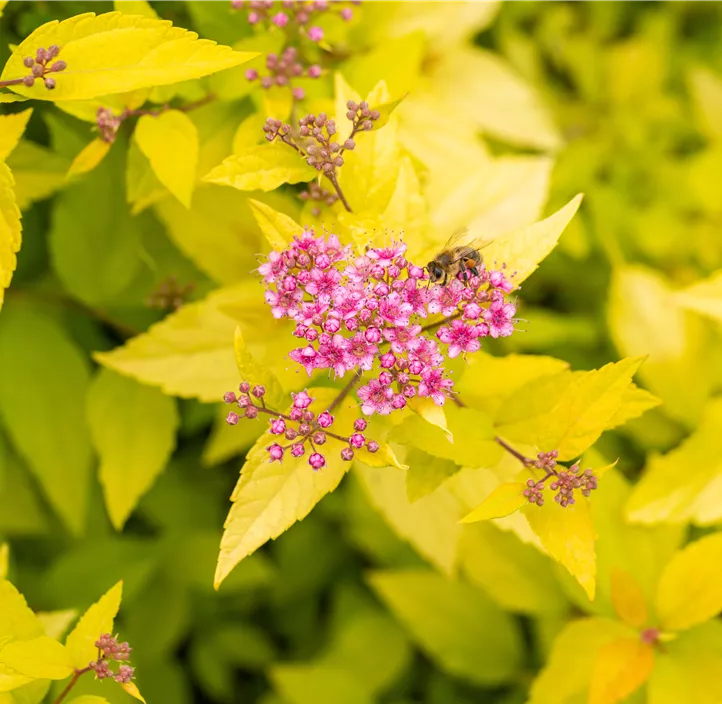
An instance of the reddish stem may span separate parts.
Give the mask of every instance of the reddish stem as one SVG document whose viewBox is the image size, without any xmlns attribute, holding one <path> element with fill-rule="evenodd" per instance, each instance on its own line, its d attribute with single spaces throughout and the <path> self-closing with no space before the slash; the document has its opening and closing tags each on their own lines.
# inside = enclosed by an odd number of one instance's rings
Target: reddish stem
<svg viewBox="0 0 722 704">
<path fill-rule="evenodd" d="M 58 696 L 54 701 L 53 704 L 60 704 L 64 699 L 68 695 L 75 685 L 80 677 L 84 674 L 90 671 L 92 668 L 89 666 L 79 670 L 77 669 L 75 670 L 72 678 L 68 684 Z"/>
</svg>

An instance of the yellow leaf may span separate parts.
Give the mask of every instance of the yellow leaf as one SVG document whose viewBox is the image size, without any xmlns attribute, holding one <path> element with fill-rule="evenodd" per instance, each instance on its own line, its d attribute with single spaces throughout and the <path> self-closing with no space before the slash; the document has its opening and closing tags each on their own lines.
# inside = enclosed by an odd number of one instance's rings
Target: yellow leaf
<svg viewBox="0 0 722 704">
<path fill-rule="evenodd" d="M 611 597 L 615 612 L 622 621 L 633 628 L 640 628 L 648 621 L 648 611 L 645 598 L 639 585 L 633 577 L 625 570 L 613 568 L 611 574 Z"/>
<path fill-rule="evenodd" d="M 370 105 L 371 110 L 377 110 L 380 114 L 379 118 L 374 122 L 373 129 L 375 130 L 380 129 L 387 124 L 393 112 L 406 97 L 409 94 L 407 93 L 397 98 L 377 105 Z"/>
<path fill-rule="evenodd" d="M 265 142 L 262 129 L 266 118 L 262 113 L 254 113 L 246 118 L 238 125 L 233 138 L 232 153 L 236 155 L 242 155 L 248 148 L 257 146 Z"/>
<path fill-rule="evenodd" d="M 112 633 L 113 624 L 121 603 L 123 583 L 121 581 L 116 584 L 94 604 L 83 615 L 73 631 L 69 634 L 66 640 L 66 645 L 75 668 L 84 668 L 97 657 L 97 648 L 94 644 L 102 634 Z"/>
<path fill-rule="evenodd" d="M 722 583 L 718 575 L 720 562 L 722 561 L 722 533 L 716 533 L 702 538 L 690 544 L 671 559 L 661 577 L 656 598 L 656 612 L 662 628 L 666 630 L 683 630 L 712 619 L 722 610 Z"/>
<path fill-rule="evenodd" d="M 462 519 L 462 523 L 469 523 L 507 516 L 521 508 L 528 503 L 528 499 L 522 494 L 526 487 L 523 482 L 501 483 L 482 503 Z"/>
<path fill-rule="evenodd" d="M 178 110 L 169 110 L 157 116 L 145 115 L 140 118 L 134 132 L 134 138 L 140 149 L 147 158 L 159 180 L 186 208 L 190 208 L 191 199 L 195 180 L 199 149 L 199 139 L 197 127 L 186 114 Z"/>
<path fill-rule="evenodd" d="M 27 640 L 43 634 L 43 627 L 27 604 L 24 598 L 11 583 L 3 579 L 0 583 L 0 643 L 6 640 Z M 0 684 L 3 678 L 0 674 Z"/>
<path fill-rule="evenodd" d="M 6 164 L 0 162 L 0 309 L 3 302 L 5 289 L 9 286 L 17 264 L 17 258 L 16 254 L 20 249 L 22 238 L 21 234 L 22 230 L 20 211 L 16 203 L 14 189 L 15 184 L 12 173 Z"/>
<path fill-rule="evenodd" d="M 701 131 L 714 140 L 722 138 L 722 77 L 702 65 L 694 68 L 689 72 L 688 80 L 693 100 L 697 122 Z"/>
<path fill-rule="evenodd" d="M 145 699 L 143 698 L 134 682 L 122 683 L 121 687 L 131 696 L 139 700 L 145 704 Z"/>
<path fill-rule="evenodd" d="M 9 0 L 0 0 L 0 17 L 2 17 L 3 12 L 6 5 Z"/>
<path fill-rule="evenodd" d="M 377 440 L 379 448 L 375 453 L 369 452 L 365 446 L 355 451 L 354 460 L 361 462 L 370 467 L 391 467 L 402 470 L 407 470 L 409 466 L 400 462 L 394 451 L 388 443 L 382 440 Z"/>
<path fill-rule="evenodd" d="M 9 563 L 9 547 L 7 543 L 2 543 L 0 546 L 0 580 L 4 580 L 7 578 Z"/>
<path fill-rule="evenodd" d="M 273 666 L 268 673 L 276 691 L 283 697 L 282 701 L 292 704 L 309 704 L 326 701 L 342 701 L 346 704 L 373 704 L 375 700 L 367 683 L 346 666 L 321 663 L 314 663 L 309 665 L 289 664 Z"/>
<path fill-rule="evenodd" d="M 636 418 L 652 408 L 659 406 L 662 403 L 660 399 L 644 389 L 637 387 L 634 383 L 630 383 L 623 395 L 622 400 L 622 404 L 614 415 L 608 422 L 607 428 L 609 429 L 618 427 L 630 420 Z"/>
<path fill-rule="evenodd" d="M 631 521 L 647 524 L 661 522 L 680 523 L 701 518 L 700 523 L 707 524 L 717 522 L 722 515 L 722 506 L 717 502 L 711 489 L 717 481 L 722 471 L 722 460 L 717 449 L 722 430 L 722 400 L 716 399 L 708 404 L 694 433 L 686 438 L 682 443 L 665 455 L 652 455 L 641 479 L 635 486 L 627 506 L 627 515 Z"/>
<path fill-rule="evenodd" d="M 33 112 L 32 108 L 22 112 L 5 115 L 0 115 L 0 162 L 5 161 L 8 156 L 17 145 Z"/>
<path fill-rule="evenodd" d="M 519 231 L 498 238 L 484 249 L 484 258 L 488 265 L 498 267 L 505 263 L 512 276 L 512 281 L 516 287 L 535 271 L 542 260 L 552 251 L 563 231 L 576 212 L 583 197 L 578 195 L 565 206 L 547 218 Z"/>
<path fill-rule="evenodd" d="M 286 183 L 292 184 L 310 181 L 316 177 L 317 171 L 306 163 L 296 151 L 285 145 L 276 142 L 269 144 L 264 144 L 247 148 L 241 155 L 231 155 L 202 179 L 204 181 L 233 187 L 243 191 L 271 191 Z"/>
<path fill-rule="evenodd" d="M 416 397 L 408 403 L 409 408 L 430 424 L 441 429 L 444 433 L 449 443 L 454 443 L 454 437 L 448 427 L 445 413 L 443 407 L 436 405 L 431 398 L 424 398 Z"/>
<path fill-rule="evenodd" d="M 590 600 L 594 600 L 596 575 L 595 532 L 588 500 L 580 497 L 575 504 L 563 508 L 552 500 L 548 500 L 543 506 L 528 505 L 522 509 L 532 529 L 538 536 L 551 557 L 564 566 L 583 588 Z"/>
<path fill-rule="evenodd" d="M 582 696 L 588 688 L 597 655 L 608 643 L 634 634 L 627 627 L 617 621 L 601 618 L 588 618 L 568 623 L 556 638 L 550 655 L 545 666 L 532 684 L 529 704 L 568 704 L 572 702 L 585 702 L 586 698 Z"/>
<path fill-rule="evenodd" d="M 69 704 L 110 704 L 106 698 L 100 696 L 92 695 L 80 695 L 82 696 L 70 700 Z"/>
<path fill-rule="evenodd" d="M 95 359 L 109 368 L 148 384 L 161 387 L 165 393 L 186 398 L 195 397 L 204 402 L 218 402 L 225 392 L 236 387 L 238 383 L 238 374 L 234 360 L 232 343 L 236 322 L 218 310 L 214 296 L 203 301 L 185 305 L 162 321 L 150 327 L 148 331 L 129 340 L 125 345 L 108 352 L 94 354 Z"/>
<path fill-rule="evenodd" d="M 287 406 L 290 399 L 283 389 L 272 369 L 258 361 L 249 350 L 245 342 L 241 327 L 236 327 L 234 341 L 234 352 L 239 375 L 239 381 L 246 381 L 253 385 L 259 384 L 264 386 L 266 390 L 265 401 L 269 407 L 279 410 Z"/>
<path fill-rule="evenodd" d="M 179 422 L 175 401 L 154 388 L 143 385 L 127 377 L 121 376 L 107 369 L 101 369 L 88 391 L 87 405 L 88 421 L 94 445 L 100 459 L 99 475 L 109 516 L 114 527 L 120 531 L 135 506 L 164 468 L 175 446 L 175 435 Z"/>
<path fill-rule="evenodd" d="M 460 467 L 451 460 L 435 457 L 411 445 L 406 453 L 405 460 L 408 464 L 408 470 L 406 474 L 406 491 L 407 497 L 412 503 L 418 499 L 433 492 L 448 479 L 459 471 Z"/>
<path fill-rule="evenodd" d="M 146 87 L 171 84 L 203 76 L 241 64 L 253 58 L 255 54 L 237 52 L 208 40 L 199 39 L 196 33 L 172 26 L 172 22 L 116 12 L 97 15 L 86 12 L 61 22 L 53 21 L 41 26 L 22 42 L 8 60 L 0 80 L 9 80 L 24 76 L 27 72 L 22 60 L 27 56 L 34 56 L 38 48 L 55 44 L 61 48 L 61 58 L 68 66 L 56 75 L 56 89 L 49 90 L 38 80 L 32 88 L 22 85 L 12 86 L 15 92 L 35 99 L 57 101 L 90 99 L 98 96 L 122 93 Z"/>
<path fill-rule="evenodd" d="M 129 14 L 140 15 L 149 18 L 157 19 L 158 15 L 148 2 L 145 0 L 114 0 L 114 9 Z"/>
<path fill-rule="evenodd" d="M 303 232 L 303 228 L 287 215 L 276 211 L 268 205 L 255 200 L 249 199 L 249 205 L 261 231 L 266 238 L 272 250 L 282 251 L 288 247 L 295 235 L 299 235 Z"/>
<path fill-rule="evenodd" d="M 649 679 L 654 665 L 654 652 L 651 645 L 644 643 L 638 638 L 623 638 L 608 643 L 600 649 L 597 655 L 591 680 L 589 704 L 616 704 L 624 700 Z"/>
<path fill-rule="evenodd" d="M 406 478 L 404 474 L 386 469 L 355 465 L 354 474 L 358 477 L 370 501 L 399 536 L 410 543 L 416 551 L 446 574 L 454 575 L 458 556 L 458 545 L 462 527 L 458 523 L 464 511 L 459 500 L 444 485 L 411 503 L 406 493 Z"/>
<path fill-rule="evenodd" d="M 698 369 L 713 368 L 714 362 L 706 323 L 681 308 L 668 284 L 658 272 L 641 266 L 616 268 L 612 279 L 608 315 L 611 337 L 617 348 L 625 355 L 650 355 L 640 371 L 640 377 L 651 391 L 665 402 L 665 413 L 691 426 L 695 425 L 714 384 L 713 374 L 698 374 Z M 636 305 L 628 305 L 632 299 Z"/>
<path fill-rule="evenodd" d="M 28 100 L 26 97 L 11 93 L 0 93 L 0 104 L 7 104 L 17 102 L 24 102 Z"/>
<path fill-rule="evenodd" d="M 7 668 L 19 675 L 34 679 L 48 679 L 55 680 L 64 679 L 72 674 L 74 669 L 70 654 L 66 648 L 57 641 L 46 636 L 41 636 L 30 640 L 21 640 L 12 641 L 0 647 L 0 669 Z"/>
<path fill-rule="evenodd" d="M 111 147 L 111 143 L 99 139 L 95 139 L 83 148 L 73 161 L 67 173 L 67 178 L 70 179 L 82 175 L 91 171 L 104 159 Z"/>
<path fill-rule="evenodd" d="M 231 497 L 233 504 L 226 520 L 214 583 L 217 588 L 239 562 L 269 540 L 277 537 L 298 520 L 302 520 L 325 495 L 335 490 L 351 464 L 342 460 L 338 448 L 334 447 L 325 452 L 326 466 L 316 472 L 308 463 L 308 454 L 296 459 L 287 452 L 282 462 L 270 462 L 266 448 L 279 439 L 266 431 L 249 452 L 238 482 Z M 341 435 L 352 432 L 353 420 L 357 417 L 356 404 L 348 399 L 335 411 L 336 419 L 334 430 Z M 316 399 L 310 408 L 317 413 L 327 410 L 337 395 L 336 389 L 309 389 L 309 395 Z"/>
<path fill-rule="evenodd" d="M 677 293 L 676 300 L 685 308 L 709 317 L 722 323 L 722 271 L 717 271 L 709 279 L 699 282 Z"/>
<path fill-rule="evenodd" d="M 56 640 L 60 640 L 66 633 L 71 623 L 77 618 L 78 614 L 75 609 L 69 609 L 60 611 L 46 612 L 38 612 L 36 615 L 43 627 L 45 635 Z"/>
</svg>

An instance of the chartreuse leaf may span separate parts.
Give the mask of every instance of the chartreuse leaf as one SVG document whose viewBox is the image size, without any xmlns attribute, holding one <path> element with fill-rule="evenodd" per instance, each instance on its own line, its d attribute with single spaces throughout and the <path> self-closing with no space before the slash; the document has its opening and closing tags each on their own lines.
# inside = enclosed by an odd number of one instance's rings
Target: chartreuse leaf
<svg viewBox="0 0 722 704">
<path fill-rule="evenodd" d="M 342 701 L 349 704 L 372 704 L 376 700 L 365 682 L 343 668 L 321 665 L 281 665 L 271 668 L 270 676 L 275 688 L 283 697 L 283 701 L 292 704 L 313 704 L 324 701 Z"/>
<path fill-rule="evenodd" d="M 226 520 L 215 578 L 216 589 L 239 562 L 269 540 L 277 537 L 297 521 L 305 518 L 321 498 L 335 489 L 351 463 L 341 460 L 339 448 L 330 448 L 325 454 L 327 464 L 321 471 L 314 471 L 308 463 L 308 455 L 293 459 L 289 453 L 282 462 L 270 462 L 266 448 L 278 438 L 267 432 L 262 435 L 248 454 L 238 482 L 231 497 L 233 504 Z M 347 399 L 335 412 L 334 432 L 343 436 L 351 433 L 356 407 Z M 329 408 L 338 392 L 332 389 L 317 388 L 308 391 L 315 401 L 310 408 L 318 414 Z"/>
<path fill-rule="evenodd" d="M 678 446 L 665 455 L 651 457 L 641 479 L 634 487 L 627 506 L 627 514 L 630 520 L 641 523 L 674 522 L 679 523 L 692 520 L 703 525 L 715 523 L 722 517 L 722 508 L 710 490 L 717 480 L 722 470 L 722 461 L 718 449 L 719 439 L 722 432 L 722 399 L 709 402 L 696 431 Z"/>
<path fill-rule="evenodd" d="M 190 208 L 192 194 L 195 181 L 199 150 L 199 137 L 197 128 L 189 116 L 178 110 L 169 110 L 157 115 L 145 115 L 140 118 L 134 132 L 134 138 L 140 149 L 148 159 L 158 179 L 186 208 Z"/>
<path fill-rule="evenodd" d="M 463 523 L 470 523 L 508 516 L 528 503 L 528 499 L 523 495 L 526 485 L 522 482 L 510 482 L 501 484 L 477 507 L 463 518 Z"/>
<path fill-rule="evenodd" d="M 664 644 L 664 649 L 656 654 L 654 670 L 650 679 L 647 690 L 649 704 L 676 704 L 680 702 L 688 702 L 696 704 L 717 704 L 722 698 L 722 625 L 718 618 L 685 632 L 670 642 Z"/>
<path fill-rule="evenodd" d="M 93 170 L 100 164 L 107 154 L 111 147 L 111 143 L 97 138 L 84 147 L 73 160 L 67 174 L 67 178 L 70 179 L 83 175 Z"/>
<path fill-rule="evenodd" d="M 7 543 L 2 543 L 0 546 L 0 580 L 4 580 L 7 578 L 9 563 L 9 547 Z"/>
<path fill-rule="evenodd" d="M 63 679 L 71 675 L 74 669 L 70 654 L 66 648 L 56 640 L 46 636 L 40 636 L 29 640 L 18 640 L 12 641 L 0 647 L 0 671 L 6 668 L 21 676 L 36 679 L 49 679 L 54 680 Z"/>
<path fill-rule="evenodd" d="M 699 66 L 690 71 L 688 80 L 691 91 L 697 124 L 700 130 L 712 139 L 722 139 L 722 77 L 703 66 Z"/>
<path fill-rule="evenodd" d="M 299 235 L 303 232 L 303 228 L 288 216 L 275 210 L 266 204 L 249 198 L 249 204 L 254 217 L 261 231 L 266 238 L 272 250 L 282 251 L 288 247 L 295 235 Z"/>
<path fill-rule="evenodd" d="M 33 612 L 27 605 L 25 599 L 14 586 L 3 578 L 0 582 L 0 643 L 9 640 L 27 640 L 43 635 L 43 628 L 41 623 Z M 3 678 L 0 674 L 0 684 Z"/>
<path fill-rule="evenodd" d="M 165 466 L 175 445 L 175 435 L 179 421 L 174 399 L 164 395 L 158 389 L 143 385 L 132 379 L 117 374 L 108 369 L 101 369 L 88 391 L 88 420 L 94 444 L 100 458 L 99 476 L 111 521 L 117 530 L 121 530 L 132 510 Z"/>
<path fill-rule="evenodd" d="M 470 585 L 450 580 L 430 570 L 374 571 L 367 577 L 370 585 L 422 649 L 443 669 L 456 676 L 479 685 L 498 685 L 508 681 L 514 676 L 520 661 L 522 644 L 519 632 L 512 618 L 487 598 L 482 591 Z"/>
<path fill-rule="evenodd" d="M 676 294 L 676 300 L 685 308 L 709 317 L 722 323 L 722 271 L 717 271 L 710 278 L 692 285 Z"/>
<path fill-rule="evenodd" d="M 177 83 L 236 66 L 253 58 L 255 54 L 237 52 L 208 40 L 199 39 L 196 33 L 173 26 L 171 22 L 114 12 L 98 15 L 85 13 L 60 22 L 48 22 L 37 29 L 19 45 L 5 65 L 0 81 L 25 76 L 24 57 L 34 56 L 38 48 L 57 44 L 68 67 L 58 74 L 56 88 L 49 92 L 40 80 L 32 87 L 22 85 L 12 86 L 15 92 L 40 100 L 80 100 L 131 91 L 140 88 Z"/>
<path fill-rule="evenodd" d="M 160 322 L 150 327 L 148 331 L 131 339 L 123 346 L 106 353 L 98 353 L 94 356 L 101 364 L 144 383 L 160 387 L 165 393 L 186 398 L 195 397 L 202 401 L 215 402 L 222 398 L 224 392 L 232 389 L 238 384 L 238 374 L 234 360 L 232 342 L 236 321 L 219 311 L 214 296 L 203 301 L 186 305 Z"/>
<path fill-rule="evenodd" d="M 106 698 L 94 695 L 80 695 L 82 696 L 70 700 L 69 704 L 109 704 L 109 702 Z M 117 8 L 118 2 L 115 3 Z"/>
<path fill-rule="evenodd" d="M 628 637 L 615 640 L 604 645 L 598 652 L 595 660 L 590 687 L 589 704 L 616 704 L 623 701 L 649 679 L 654 665 L 654 652 L 651 645 L 643 642 L 637 637 Z"/>
<path fill-rule="evenodd" d="M 86 358 L 58 322 L 28 304 L 8 305 L 0 318 L 0 406 L 7 430 L 15 446 L 37 478 L 50 503 L 73 533 L 81 533 L 84 524 L 90 476 L 92 450 L 84 413 L 84 398 L 89 382 L 89 372 Z M 62 399 L 62 413 L 58 413 L 54 404 L 38 403 L 39 398 Z M 43 441 L 38 443 L 38 432 L 41 427 Z"/>
<path fill-rule="evenodd" d="M 595 542 L 596 536 L 588 501 L 581 497 L 576 503 L 563 508 L 553 501 L 549 500 L 542 506 L 528 504 L 522 510 L 532 528 L 551 557 L 562 564 L 580 584 L 591 601 L 594 599 L 596 584 L 596 565 Z"/>
<path fill-rule="evenodd" d="M 544 450 L 558 449 L 560 459 L 565 460 L 575 459 L 597 439 L 615 416 L 621 407 L 632 377 L 643 360 L 639 358 L 629 358 L 616 363 L 611 363 L 598 370 L 587 372 L 564 372 L 553 377 L 545 377 L 531 382 L 517 391 L 501 408 L 495 422 L 497 431 L 502 436 L 511 440 L 533 444 Z"/>
<path fill-rule="evenodd" d="M 0 16 L 1 18 L 3 13 L 6 3 L 7 5 L 8 0 L 0 0 Z"/>
<path fill-rule="evenodd" d="M 32 108 L 24 111 L 7 115 L 0 115 L 0 162 L 4 162 L 7 157 L 17 145 L 33 112 Z"/>
<path fill-rule="evenodd" d="M 448 442 L 453 444 L 454 440 L 453 435 L 448 427 L 444 408 L 435 404 L 431 398 L 425 397 L 423 398 L 420 397 L 412 399 L 409 403 L 409 408 L 430 424 L 441 429 L 444 433 Z"/>
<path fill-rule="evenodd" d="M 66 633 L 69 627 L 76 619 L 79 613 L 74 609 L 49 612 L 38 612 L 36 615 L 43 627 L 45 635 L 56 640 L 61 640 Z"/>
<path fill-rule="evenodd" d="M 450 460 L 441 460 L 412 446 L 407 453 L 405 460 L 408 464 L 408 470 L 406 474 L 406 491 L 408 499 L 412 503 L 418 499 L 431 493 L 447 479 L 459 471 L 460 467 Z"/>
<path fill-rule="evenodd" d="M 24 210 L 32 203 L 46 198 L 64 185 L 66 181 L 66 175 L 70 162 L 67 158 L 27 140 L 21 140 L 8 158 L 7 163 L 12 171 L 16 183 L 15 190 L 18 206 Z"/>
<path fill-rule="evenodd" d="M 296 151 L 285 145 L 274 142 L 247 148 L 242 154 L 229 156 L 223 162 L 204 177 L 203 181 L 229 186 L 244 191 L 271 191 L 286 183 L 291 184 L 310 181 L 317 175 L 317 171 L 306 163 Z"/>
<path fill-rule="evenodd" d="M 714 618 L 722 609 L 722 583 L 718 577 L 718 569 L 722 556 L 722 533 L 715 533 L 702 538 L 690 544 L 672 558 L 663 573 L 658 586 L 655 608 L 661 627 L 667 630 L 684 630 Z"/>
<path fill-rule="evenodd" d="M 634 383 L 630 383 L 623 395 L 622 400 L 622 404 L 614 415 L 609 421 L 607 427 L 609 429 L 623 425 L 628 421 L 638 417 L 645 413 L 646 411 L 658 406 L 662 403 L 660 399 L 644 389 L 637 387 Z"/>
<path fill-rule="evenodd" d="M 611 574 L 611 598 L 614 609 L 618 617 L 629 626 L 635 628 L 641 628 L 647 621 L 649 615 L 646 600 L 640 586 L 630 574 L 622 569 L 613 568 Z"/>
<path fill-rule="evenodd" d="M 150 18 L 159 18 L 156 12 L 146 0 L 114 0 L 114 9 L 128 14 L 139 15 Z"/>
<path fill-rule="evenodd" d="M 597 655 L 608 643 L 633 635 L 633 631 L 619 622 L 601 618 L 589 618 L 570 622 L 556 638 L 552 651 L 545 666 L 532 684 L 529 704 L 567 704 L 573 701 L 588 701 L 581 696 L 588 690 Z"/>
<path fill-rule="evenodd" d="M 146 701 L 140 693 L 136 684 L 132 681 L 130 682 L 121 684 L 122 689 L 128 694 L 134 698 L 144 703 Z"/>
<path fill-rule="evenodd" d="M 123 585 L 122 581 L 116 584 L 85 612 L 74 629 L 68 636 L 66 640 L 66 647 L 70 654 L 75 667 L 82 668 L 97 658 L 97 648 L 94 644 L 102 634 L 112 633 L 114 620 L 120 607 Z"/>
<path fill-rule="evenodd" d="M 22 238 L 21 214 L 16 202 L 14 190 L 15 182 L 9 167 L 4 163 L 0 163 L 0 308 L 2 307 L 5 289 L 9 286 L 17 264 L 17 258 L 16 254 L 20 249 Z"/>
</svg>

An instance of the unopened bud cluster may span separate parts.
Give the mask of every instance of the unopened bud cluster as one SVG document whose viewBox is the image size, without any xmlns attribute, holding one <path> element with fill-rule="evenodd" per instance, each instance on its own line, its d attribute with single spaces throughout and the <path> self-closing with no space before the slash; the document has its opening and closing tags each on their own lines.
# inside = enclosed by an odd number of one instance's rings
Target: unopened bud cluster
<svg viewBox="0 0 722 704">
<path fill-rule="evenodd" d="M 32 87 L 37 79 L 42 79 L 46 88 L 51 90 L 56 87 L 56 80 L 47 74 L 60 72 L 66 69 L 67 65 L 63 60 L 54 61 L 60 52 L 60 47 L 56 45 L 51 45 L 48 49 L 42 48 L 38 48 L 36 52 L 35 57 L 29 56 L 24 59 L 23 63 L 25 67 L 31 69 L 30 73 L 22 79 L 22 83 L 28 87 Z"/>
<path fill-rule="evenodd" d="M 267 75 L 262 75 L 255 69 L 248 69 L 245 74 L 248 81 L 254 81 L 260 79 L 260 84 L 265 90 L 274 86 L 289 87 L 295 100 L 302 100 L 305 96 L 304 88 L 292 85 L 294 80 L 305 76 L 309 78 L 316 79 L 320 77 L 322 73 L 321 67 L 316 63 L 305 68 L 299 57 L 298 50 L 294 47 L 287 47 L 280 56 L 274 53 L 268 54 L 266 58 L 266 67 L 268 71 Z"/>
<path fill-rule="evenodd" d="M 536 460 L 529 460 L 527 464 L 546 471 L 546 476 L 540 480 L 529 479 L 523 494 L 529 502 L 540 506 L 544 504 L 543 492 L 549 479 L 548 488 L 555 493 L 554 500 L 563 507 L 575 504 L 574 492 L 578 490 L 586 497 L 590 496 L 590 492 L 597 489 L 597 478 L 591 469 L 587 469 L 580 473 L 580 466 L 578 462 L 568 468 L 557 469 L 557 463 L 558 451 L 554 450 L 549 452 L 539 452 Z"/>
<path fill-rule="evenodd" d="M 353 123 L 353 133 L 361 130 L 370 131 L 373 127 L 373 123 L 380 118 L 380 112 L 377 110 L 372 110 L 366 101 L 362 101 L 358 104 L 350 99 L 347 103 L 347 110 L 346 117 Z"/>
<path fill-rule="evenodd" d="M 324 36 L 323 30 L 319 27 L 311 24 L 324 14 L 336 12 L 343 20 L 348 21 L 352 19 L 354 13 L 348 5 L 359 4 L 359 0 L 350 3 L 334 2 L 323 0 L 304 1 L 300 0 L 285 0 L 279 4 L 269 0 L 232 0 L 231 5 L 234 9 L 247 11 L 248 22 L 253 25 L 275 26 L 281 28 L 292 30 L 314 42 L 320 42 Z"/>
<path fill-rule="evenodd" d="M 366 420 L 360 418 L 355 421 L 353 434 L 347 437 L 336 434 L 330 430 L 337 419 L 327 410 L 317 414 L 309 409 L 314 400 L 306 391 L 292 394 L 293 400 L 291 410 L 286 414 L 268 408 L 265 403 L 266 389 L 261 385 L 252 385 L 244 381 L 239 386 L 240 395 L 229 391 L 223 397 L 226 404 L 235 404 L 243 411 L 242 416 L 251 420 L 257 418 L 260 412 L 271 416 L 269 432 L 279 438 L 279 442 L 274 442 L 266 448 L 269 454 L 269 462 L 281 461 L 287 451 L 296 459 L 308 454 L 308 464 L 315 470 L 321 470 L 326 464 L 326 458 L 321 449 L 330 437 L 347 445 L 339 452 L 341 457 L 345 462 L 353 459 L 355 451 L 365 447 L 371 453 L 378 452 L 379 444 L 373 440 L 367 440 L 363 433 L 367 426 Z M 237 412 L 231 411 L 225 421 L 230 425 L 236 425 L 242 417 Z"/>
<path fill-rule="evenodd" d="M 126 113 L 116 114 L 109 108 L 99 107 L 96 113 L 96 124 L 101 140 L 107 143 L 113 143 L 122 124 L 126 118 Z"/>
<path fill-rule="evenodd" d="M 337 194 L 325 189 L 316 182 L 311 182 L 307 189 L 300 192 L 297 196 L 304 201 L 311 201 L 320 204 L 324 204 L 330 207 L 337 202 L 339 198 Z M 311 213 L 316 216 L 320 215 L 320 208 L 314 207 Z"/>
<path fill-rule="evenodd" d="M 98 649 L 98 659 L 90 663 L 89 667 L 94 671 L 98 679 L 112 678 L 117 682 L 123 684 L 129 683 L 134 678 L 134 668 L 127 664 L 120 665 L 116 671 L 111 670 L 110 661 L 125 662 L 129 660 L 131 649 L 127 642 L 119 643 L 117 635 L 114 637 L 107 633 L 100 636 L 95 645 Z"/>
</svg>

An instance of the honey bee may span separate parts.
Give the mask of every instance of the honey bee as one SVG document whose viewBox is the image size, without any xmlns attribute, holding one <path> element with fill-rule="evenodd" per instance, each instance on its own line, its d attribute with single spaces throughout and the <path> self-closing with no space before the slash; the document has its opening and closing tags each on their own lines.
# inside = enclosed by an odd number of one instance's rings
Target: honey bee
<svg viewBox="0 0 722 704">
<path fill-rule="evenodd" d="M 479 276 L 479 269 L 483 267 L 483 257 L 479 251 L 492 242 L 478 238 L 470 238 L 468 230 L 463 229 L 453 233 L 440 252 L 427 264 L 426 268 L 429 273 L 430 282 L 445 285 L 455 278 L 460 277 L 465 281 L 474 276 Z"/>
</svg>

